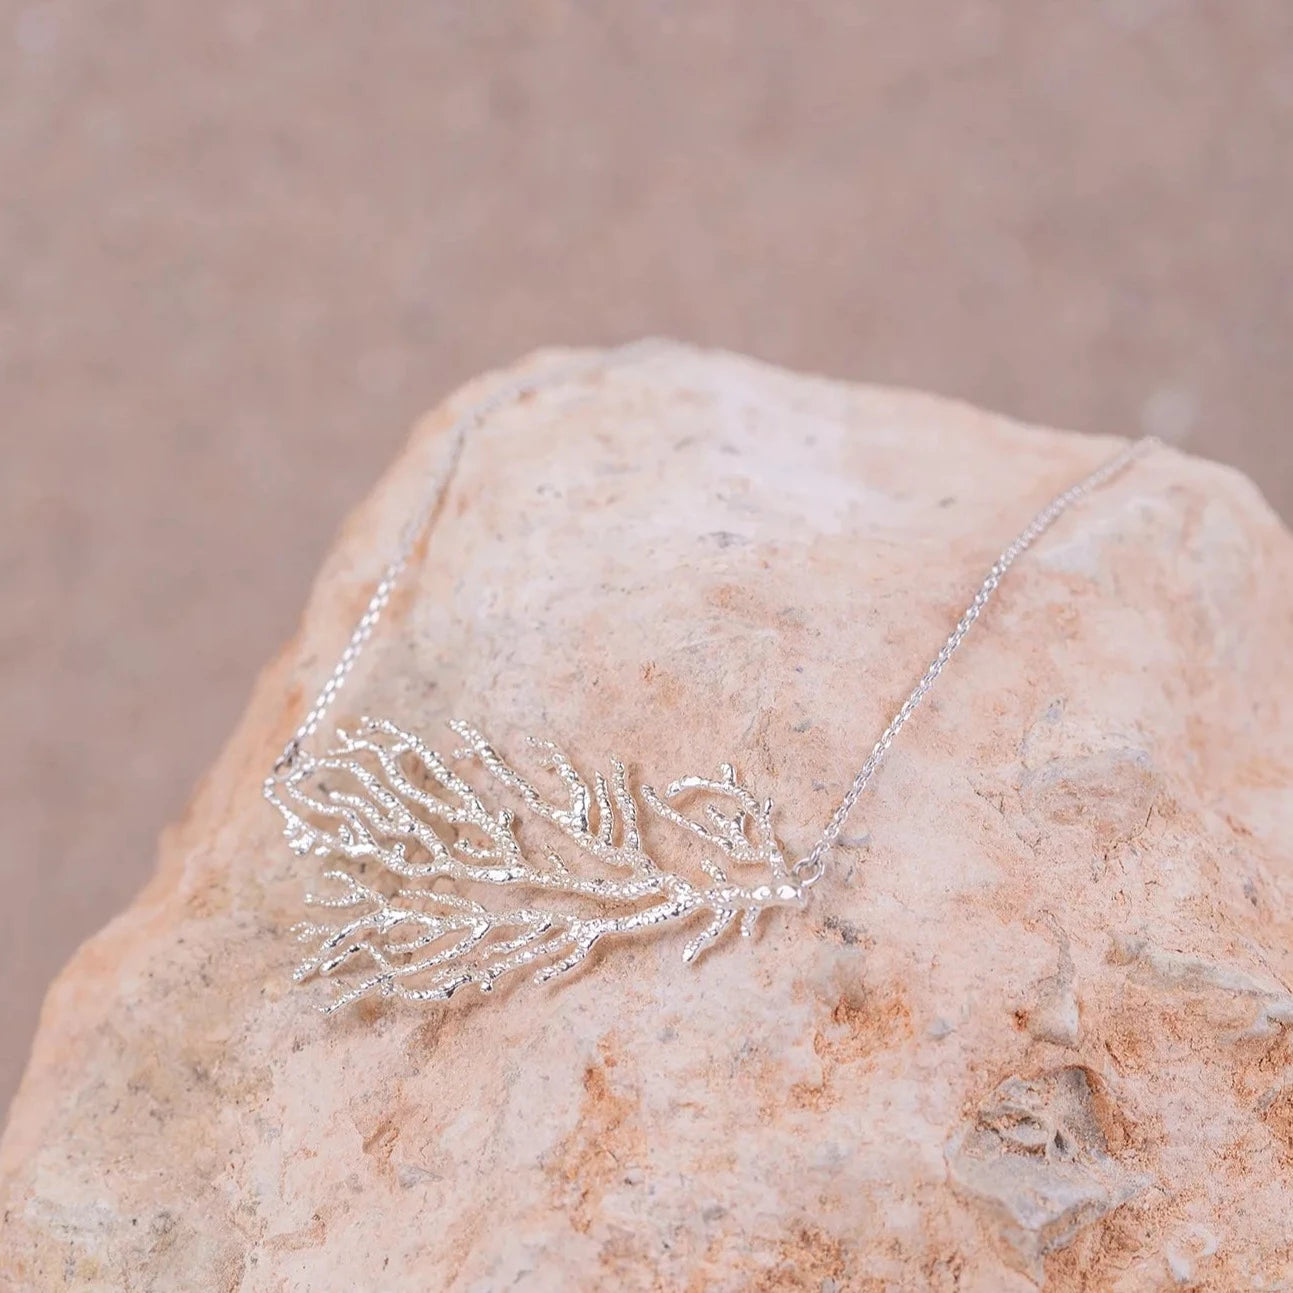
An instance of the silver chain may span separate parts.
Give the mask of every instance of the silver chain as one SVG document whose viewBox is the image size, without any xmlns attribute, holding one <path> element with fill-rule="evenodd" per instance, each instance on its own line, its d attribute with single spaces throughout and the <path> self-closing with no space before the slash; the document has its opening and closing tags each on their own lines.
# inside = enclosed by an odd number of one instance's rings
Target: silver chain
<svg viewBox="0 0 1293 1293">
<path fill-rule="evenodd" d="M 1072 506 L 1112 479 L 1159 442 L 1154 438 L 1136 440 L 1110 460 L 1051 500 L 999 556 L 941 649 L 883 732 L 811 851 L 797 861 L 792 870 L 803 889 L 815 884 L 824 874 L 826 856 L 837 843 L 852 810 L 881 765 L 897 735 L 902 730 L 991 599 L 1008 569 Z M 441 506 L 449 478 L 446 472 L 438 487 L 405 527 L 397 551 L 385 570 L 334 667 L 306 715 L 273 767 L 275 776 L 289 773 L 312 735 L 331 708 L 377 626 L 420 537 Z M 449 430 L 450 462 L 459 454 L 466 437 L 498 410 L 526 396 L 599 370 L 625 363 L 660 344 L 649 339 L 621 347 L 599 356 L 504 384 L 461 415 Z"/>
<path fill-rule="evenodd" d="M 825 858 L 838 841 L 850 813 L 883 762 L 898 733 L 905 726 L 993 596 L 1007 571 L 1069 508 L 1112 479 L 1142 455 L 1161 442 L 1151 436 L 1131 443 L 1113 458 L 1051 500 L 998 557 L 943 646 L 880 737 L 840 803 L 813 849 L 796 863 L 793 870 L 804 888 L 818 882 L 825 870 Z"/>
<path fill-rule="evenodd" d="M 277 777 L 289 773 L 307 742 L 332 706 L 378 624 L 421 535 L 440 508 L 447 483 L 447 474 L 404 529 L 397 551 L 385 569 L 336 664 L 301 723 L 272 769 Z M 548 371 L 507 382 L 468 409 L 450 428 L 448 461 L 456 459 L 467 436 L 501 408 L 541 390 L 554 387 L 584 375 L 628 362 L 661 344 L 653 339 L 645 339 Z"/>
</svg>

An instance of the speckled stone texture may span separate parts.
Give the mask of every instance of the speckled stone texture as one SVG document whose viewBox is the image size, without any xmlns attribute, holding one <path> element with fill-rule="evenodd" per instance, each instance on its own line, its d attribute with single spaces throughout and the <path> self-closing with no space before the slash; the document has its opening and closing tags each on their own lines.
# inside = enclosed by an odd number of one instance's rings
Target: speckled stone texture
<svg viewBox="0 0 1293 1293">
<path fill-rule="evenodd" d="M 367 1004 L 325 1020 L 323 986 L 291 987 L 291 927 L 319 864 L 287 853 L 258 784 L 341 643 L 409 512 L 437 474 L 450 473 L 446 503 L 337 717 L 384 713 L 432 735 L 453 715 L 477 720 L 511 754 L 525 732 L 555 738 L 589 771 L 617 753 L 655 782 L 729 762 L 772 796 L 787 850 L 804 850 L 998 550 L 1049 496 L 1116 448 L 910 393 L 847 386 L 680 347 L 528 399 L 496 416 L 450 465 L 446 426 L 498 378 L 484 378 L 427 419 L 324 566 L 298 638 L 262 678 L 244 720 L 163 848 L 156 877 L 130 909 L 82 948 L 54 986 L 0 1153 L 0 1282 L 19 1289 L 242 1290 L 946 1290 L 1272 1288 L 1293 1269 L 1293 918 L 1293 690 L 1284 674 L 1293 619 L 1293 542 L 1250 484 L 1233 472 L 1164 449 L 1086 503 L 1024 559 L 892 754 L 807 911 L 775 913 L 753 941 L 727 940 L 691 968 L 678 960 L 687 932 L 607 946 L 573 979 L 423 1009 Z"/>
</svg>

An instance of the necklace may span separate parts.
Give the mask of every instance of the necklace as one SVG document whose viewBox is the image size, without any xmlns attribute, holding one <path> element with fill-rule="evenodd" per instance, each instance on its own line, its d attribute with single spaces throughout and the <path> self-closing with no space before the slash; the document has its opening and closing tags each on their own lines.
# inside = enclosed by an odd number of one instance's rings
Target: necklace
<svg viewBox="0 0 1293 1293">
<path fill-rule="evenodd" d="M 443 505 L 447 475 L 411 521 L 330 675 L 264 784 L 264 795 L 283 816 L 285 837 L 295 853 L 327 859 L 329 892 L 307 894 L 305 902 L 325 915 L 294 930 L 309 951 L 294 973 L 297 980 L 346 972 L 328 1012 L 369 995 L 442 1002 L 470 984 L 486 993 L 528 967 L 540 983 L 579 967 L 603 940 L 644 935 L 684 923 L 694 930 L 681 955 L 692 962 L 735 923 L 746 936 L 771 909 L 803 907 L 851 813 L 901 732 L 988 604 L 1010 568 L 1066 511 L 1117 476 L 1158 442 L 1137 440 L 1051 500 L 999 555 L 940 649 L 875 744 L 811 849 L 792 861 L 784 852 L 773 824 L 774 809 L 724 762 L 713 776 L 684 774 L 661 789 L 634 779 L 619 758 L 589 780 L 554 741 L 529 739 L 532 762 L 556 784 L 548 794 L 501 755 L 476 725 L 456 719 L 446 725 L 455 741 L 444 753 L 387 718 L 365 717 L 321 753 L 307 748 L 349 678 L 408 565 L 419 537 Z M 593 360 L 508 384 L 467 411 L 450 430 L 451 458 L 493 413 L 514 400 L 638 356 L 648 343 L 637 343 Z"/>
</svg>

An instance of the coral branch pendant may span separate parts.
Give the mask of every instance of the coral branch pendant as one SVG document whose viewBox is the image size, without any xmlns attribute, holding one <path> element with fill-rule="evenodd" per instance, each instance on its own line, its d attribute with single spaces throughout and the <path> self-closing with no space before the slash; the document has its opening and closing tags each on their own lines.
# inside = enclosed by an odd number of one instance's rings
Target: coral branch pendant
<svg viewBox="0 0 1293 1293">
<path fill-rule="evenodd" d="M 610 936 L 643 937 L 683 923 L 699 926 L 682 953 L 691 962 L 734 923 L 749 935 L 763 912 L 777 906 L 802 905 L 842 835 L 847 819 L 897 737 L 978 619 L 1010 568 L 1067 510 L 1118 475 L 1157 442 L 1135 442 L 1053 498 L 999 555 L 942 646 L 875 744 L 811 850 L 788 868 L 773 830 L 771 800 L 759 800 L 726 763 L 715 778 L 684 776 L 658 794 L 646 783 L 632 789 L 623 763 L 589 783 L 554 742 L 531 741 L 565 796 L 554 804 L 498 754 L 478 729 L 460 721 L 448 725 L 462 744 L 448 759 L 388 720 L 367 719 L 321 756 L 305 749 L 344 687 L 413 558 L 418 539 L 437 518 L 468 438 L 497 408 L 590 369 L 582 360 L 569 370 L 520 378 L 486 396 L 452 423 L 447 467 L 406 530 L 341 654 L 263 787 L 282 817 L 294 851 L 334 860 L 325 876 L 333 890 L 307 900 L 334 913 L 330 921 L 301 924 L 296 933 L 312 947 L 296 977 L 337 976 L 342 987 L 331 1009 L 373 994 L 437 1002 L 472 984 L 485 992 L 529 967 L 540 982 L 573 970 Z M 472 777 L 514 804 L 490 809 Z M 612 361 L 626 361 L 642 349 L 632 345 L 612 353 Z M 704 800 L 701 818 L 685 815 Z"/>
<path fill-rule="evenodd" d="M 575 969 L 605 938 L 649 936 L 683 923 L 698 927 L 681 953 L 690 962 L 735 924 L 749 935 L 764 910 L 803 904 L 807 890 L 788 867 L 772 826 L 772 801 L 758 799 L 726 763 L 715 778 L 685 775 L 658 793 L 646 783 L 633 790 L 624 764 L 613 759 L 610 777 L 598 773 L 590 783 L 551 741 L 528 742 L 560 789 L 556 803 L 501 757 L 478 729 L 459 720 L 447 724 L 460 744 L 448 758 L 389 721 L 365 718 L 353 732 L 338 731 L 336 745 L 321 755 L 309 755 L 265 782 L 265 795 L 284 818 L 284 832 L 295 853 L 328 859 L 330 892 L 308 895 L 307 902 L 332 918 L 297 926 L 298 936 L 311 948 L 295 973 L 298 980 L 317 975 L 337 978 L 339 990 L 328 1011 L 371 995 L 440 1002 L 471 984 L 485 992 L 527 968 L 540 983 Z M 489 808 L 488 790 L 509 802 Z"/>
</svg>

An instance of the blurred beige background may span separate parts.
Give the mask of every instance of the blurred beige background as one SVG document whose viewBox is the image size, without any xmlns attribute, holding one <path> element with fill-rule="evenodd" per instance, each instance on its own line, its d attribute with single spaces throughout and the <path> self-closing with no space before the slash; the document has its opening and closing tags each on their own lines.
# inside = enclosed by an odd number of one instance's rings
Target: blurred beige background
<svg viewBox="0 0 1293 1293">
<path fill-rule="evenodd" d="M 289 632 L 313 570 L 344 510 L 363 493 L 415 417 L 457 381 L 543 342 L 604 342 L 663 332 L 843 376 L 926 387 L 1057 425 L 1129 433 L 1152 431 L 1247 468 L 1288 515 L 1293 509 L 1293 7 L 1284 0 L 777 2 L 195 4 L 166 0 L 0 3 L 0 436 L 0 690 L 9 735 L 0 754 L 0 1108 L 17 1078 L 45 983 L 74 945 L 125 903 L 149 872 L 157 829 L 177 811 L 239 712 L 254 671 Z"/>
</svg>

